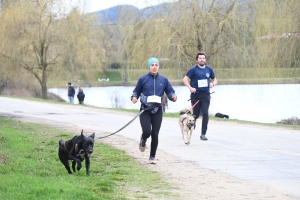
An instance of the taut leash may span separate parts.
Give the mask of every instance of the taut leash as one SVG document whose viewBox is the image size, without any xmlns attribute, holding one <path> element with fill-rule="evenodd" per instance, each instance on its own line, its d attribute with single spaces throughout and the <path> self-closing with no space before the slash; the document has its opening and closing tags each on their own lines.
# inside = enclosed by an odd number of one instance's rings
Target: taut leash
<svg viewBox="0 0 300 200">
<path fill-rule="evenodd" d="M 157 105 L 147 108 L 144 109 L 140 111 L 141 112 L 134 117 L 134 118 L 121 128 L 115 132 L 105 136 L 101 137 L 95 138 L 95 140 L 105 138 L 115 134 L 119 132 L 125 128 L 130 124 L 139 116 L 145 111 L 148 110 L 161 106 L 162 105 Z"/>
<path fill-rule="evenodd" d="M 201 100 L 198 100 L 192 107 L 185 112 L 185 114 L 189 113 L 199 102 Z"/>
<path fill-rule="evenodd" d="M 196 104 L 192 105 L 192 107 L 185 112 L 185 114 L 189 113 L 199 102 L 200 101 L 202 101 L 205 97 L 201 99 L 194 103 Z M 212 94 L 216 91 L 213 92 L 209 94 Z M 188 101 L 190 100 L 192 99 L 188 99 Z"/>
</svg>

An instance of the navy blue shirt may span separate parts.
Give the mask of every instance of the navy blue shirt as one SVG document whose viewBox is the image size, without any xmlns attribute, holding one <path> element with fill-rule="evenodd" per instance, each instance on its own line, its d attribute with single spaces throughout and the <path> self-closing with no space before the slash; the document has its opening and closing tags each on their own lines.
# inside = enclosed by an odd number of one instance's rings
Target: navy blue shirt
<svg viewBox="0 0 300 200">
<path fill-rule="evenodd" d="M 152 75 L 149 71 L 149 73 L 144 75 L 140 77 L 134 90 L 133 91 L 132 97 L 136 97 L 137 99 L 142 95 L 147 97 L 150 96 L 154 95 L 162 97 L 161 98 L 162 100 L 164 93 L 164 91 L 167 95 L 169 100 L 174 101 L 171 96 L 175 94 L 175 92 L 173 88 L 168 80 L 165 76 L 158 74 L 156 76 Z M 142 100 L 141 98 L 141 102 L 143 103 Z"/>
<path fill-rule="evenodd" d="M 197 94 L 202 93 L 210 93 L 210 87 L 209 89 L 211 79 L 215 79 L 215 75 L 213 69 L 209 66 L 205 65 L 205 68 L 201 68 L 197 65 L 193 67 L 186 73 L 186 76 L 188 76 L 190 80 L 190 83 L 191 87 L 196 88 L 196 92 Z"/>
</svg>

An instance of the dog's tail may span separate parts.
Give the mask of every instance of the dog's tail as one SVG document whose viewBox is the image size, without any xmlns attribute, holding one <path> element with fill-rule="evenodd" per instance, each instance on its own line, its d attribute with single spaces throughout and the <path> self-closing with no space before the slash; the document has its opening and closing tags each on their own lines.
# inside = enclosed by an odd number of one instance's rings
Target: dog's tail
<svg viewBox="0 0 300 200">
<path fill-rule="evenodd" d="M 59 142 L 59 146 L 60 148 L 63 144 L 64 146 L 64 141 L 61 139 Z"/>
</svg>

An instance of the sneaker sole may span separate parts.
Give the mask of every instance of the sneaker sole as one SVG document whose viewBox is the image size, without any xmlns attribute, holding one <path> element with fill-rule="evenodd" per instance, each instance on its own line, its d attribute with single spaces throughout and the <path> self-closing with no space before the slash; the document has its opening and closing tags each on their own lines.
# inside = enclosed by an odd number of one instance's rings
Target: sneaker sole
<svg viewBox="0 0 300 200">
<path fill-rule="evenodd" d="M 145 147 L 143 147 L 139 146 L 139 150 L 142 152 L 146 151 L 145 150 Z"/>
<path fill-rule="evenodd" d="M 145 147 L 142 147 L 141 143 L 142 141 L 142 137 L 141 135 L 139 146 L 139 150 L 142 152 L 144 152 L 146 147 L 146 144 Z"/>
<path fill-rule="evenodd" d="M 151 160 L 150 162 L 149 160 L 149 164 L 156 164 L 156 161 Z"/>
</svg>

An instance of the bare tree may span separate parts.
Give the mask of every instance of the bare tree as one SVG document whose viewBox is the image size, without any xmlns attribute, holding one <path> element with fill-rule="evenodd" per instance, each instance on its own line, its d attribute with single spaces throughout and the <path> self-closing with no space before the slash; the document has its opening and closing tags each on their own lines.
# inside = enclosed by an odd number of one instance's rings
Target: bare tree
<svg viewBox="0 0 300 200">
<path fill-rule="evenodd" d="M 274 76 L 276 76 L 276 69 L 287 68 L 290 74 L 292 74 L 294 70 L 292 68 L 300 68 L 300 50 L 299 52 L 300 44 L 300 23 L 299 19 L 300 15 L 300 1 L 294 0 L 281 1 L 271 0 L 265 0 L 267 1 L 256 2 L 256 19 L 255 33 L 257 37 L 256 44 L 257 53 L 256 66 L 271 68 L 273 69 Z"/>
<path fill-rule="evenodd" d="M 146 57 L 156 56 L 165 59 L 165 64 L 169 67 L 175 67 L 173 61 L 182 66 L 182 61 L 186 61 L 185 68 L 190 67 L 193 63 L 195 55 L 198 51 L 205 51 L 211 56 L 222 53 L 222 50 L 230 47 L 233 42 L 227 39 L 232 35 L 231 26 L 233 21 L 235 21 L 235 12 L 237 0 L 226 1 L 226 4 L 214 1 L 204 1 L 188 0 L 180 1 L 169 4 L 161 4 L 160 8 L 154 7 L 147 8 L 152 10 L 153 15 L 148 15 L 146 20 L 140 20 L 135 22 L 130 30 L 127 41 L 131 44 L 130 56 L 139 62 Z"/>
<path fill-rule="evenodd" d="M 63 1 L 59 0 L 32 0 L 34 1 L 25 0 L 16 3 L 4 11 L 1 20 L 1 32 L 0 36 L 2 39 L 0 56 L 9 60 L 18 66 L 31 73 L 40 84 L 42 93 L 42 98 L 47 99 L 47 85 L 48 77 L 54 74 L 60 74 L 66 71 L 73 73 L 78 68 L 88 69 L 91 65 L 95 67 L 99 62 L 98 48 L 94 48 L 97 40 L 93 40 L 93 36 L 97 35 L 91 29 L 91 21 L 76 9 L 66 15 Z M 69 68 L 69 63 L 72 68 Z"/>
</svg>

